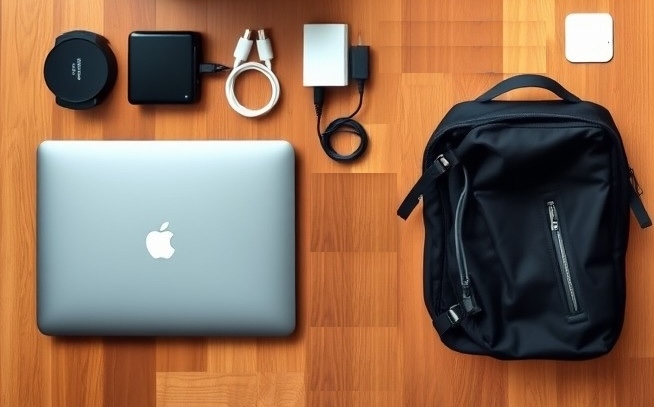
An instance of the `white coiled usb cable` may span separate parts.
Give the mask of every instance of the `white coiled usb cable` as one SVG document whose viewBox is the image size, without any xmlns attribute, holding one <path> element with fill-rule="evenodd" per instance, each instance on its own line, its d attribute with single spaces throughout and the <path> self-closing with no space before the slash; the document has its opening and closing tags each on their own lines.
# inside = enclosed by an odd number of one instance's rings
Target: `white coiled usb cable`
<svg viewBox="0 0 654 407">
<path fill-rule="evenodd" d="M 235 63 L 226 81 L 225 88 L 226 96 L 229 103 L 233 110 L 245 117 L 256 117 L 261 116 L 271 111 L 278 101 L 281 91 L 278 79 L 272 70 L 271 63 L 273 56 L 272 46 L 269 38 L 266 38 L 264 30 L 258 30 L 258 38 L 256 42 L 260 62 L 246 62 L 249 56 L 252 46 L 253 40 L 250 39 L 251 31 L 247 28 L 244 34 L 239 40 L 234 52 Z M 238 100 L 235 94 L 235 84 L 236 80 L 241 73 L 250 70 L 255 70 L 262 73 L 269 81 L 272 89 L 270 100 L 264 107 L 255 110 L 243 106 Z"/>
</svg>

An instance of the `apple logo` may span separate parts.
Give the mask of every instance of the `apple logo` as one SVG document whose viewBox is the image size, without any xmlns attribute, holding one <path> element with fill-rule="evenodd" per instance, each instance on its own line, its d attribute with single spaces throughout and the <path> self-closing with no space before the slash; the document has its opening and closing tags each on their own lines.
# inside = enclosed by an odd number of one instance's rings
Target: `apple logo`
<svg viewBox="0 0 654 407">
<path fill-rule="evenodd" d="M 171 240 L 174 234 L 168 230 L 169 222 L 164 222 L 158 231 L 151 231 L 146 237 L 145 241 L 148 252 L 155 260 L 160 258 L 167 259 L 171 258 L 175 250 L 171 245 Z"/>
</svg>

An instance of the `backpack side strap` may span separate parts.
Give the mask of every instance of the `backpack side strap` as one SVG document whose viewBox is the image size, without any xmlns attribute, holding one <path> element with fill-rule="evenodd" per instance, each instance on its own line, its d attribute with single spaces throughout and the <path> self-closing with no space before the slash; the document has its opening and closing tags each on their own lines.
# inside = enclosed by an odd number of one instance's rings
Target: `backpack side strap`
<svg viewBox="0 0 654 407">
<path fill-rule="evenodd" d="M 397 211 L 397 215 L 405 221 L 415 208 L 421 199 L 424 192 L 429 186 L 433 182 L 452 168 L 460 163 L 453 151 L 450 150 L 437 156 L 432 165 L 426 169 L 400 205 Z"/>
</svg>

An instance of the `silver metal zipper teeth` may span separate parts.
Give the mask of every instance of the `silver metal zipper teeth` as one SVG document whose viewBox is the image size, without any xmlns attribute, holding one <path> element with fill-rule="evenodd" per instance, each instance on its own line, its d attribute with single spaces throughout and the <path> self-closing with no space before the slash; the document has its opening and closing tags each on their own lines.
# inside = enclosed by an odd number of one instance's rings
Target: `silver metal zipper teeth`
<svg viewBox="0 0 654 407">
<path fill-rule="evenodd" d="M 554 202 L 552 201 L 547 202 L 550 221 L 550 226 L 553 236 L 552 236 L 556 250 L 557 259 L 559 263 L 559 267 L 567 290 L 567 294 L 570 304 L 570 311 L 575 313 L 579 310 L 576 292 L 573 283 L 568 258 L 559 223 L 557 210 Z"/>
</svg>

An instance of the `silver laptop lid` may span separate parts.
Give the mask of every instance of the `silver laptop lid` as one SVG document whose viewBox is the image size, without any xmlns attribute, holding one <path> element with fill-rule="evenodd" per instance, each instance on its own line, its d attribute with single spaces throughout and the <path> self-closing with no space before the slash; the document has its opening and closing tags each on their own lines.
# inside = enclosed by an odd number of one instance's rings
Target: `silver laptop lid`
<svg viewBox="0 0 654 407">
<path fill-rule="evenodd" d="M 37 156 L 37 320 L 39 328 L 46 335 L 239 336 L 281 336 L 290 334 L 295 329 L 295 177 L 293 148 L 286 141 L 45 141 L 39 146 Z"/>
</svg>

